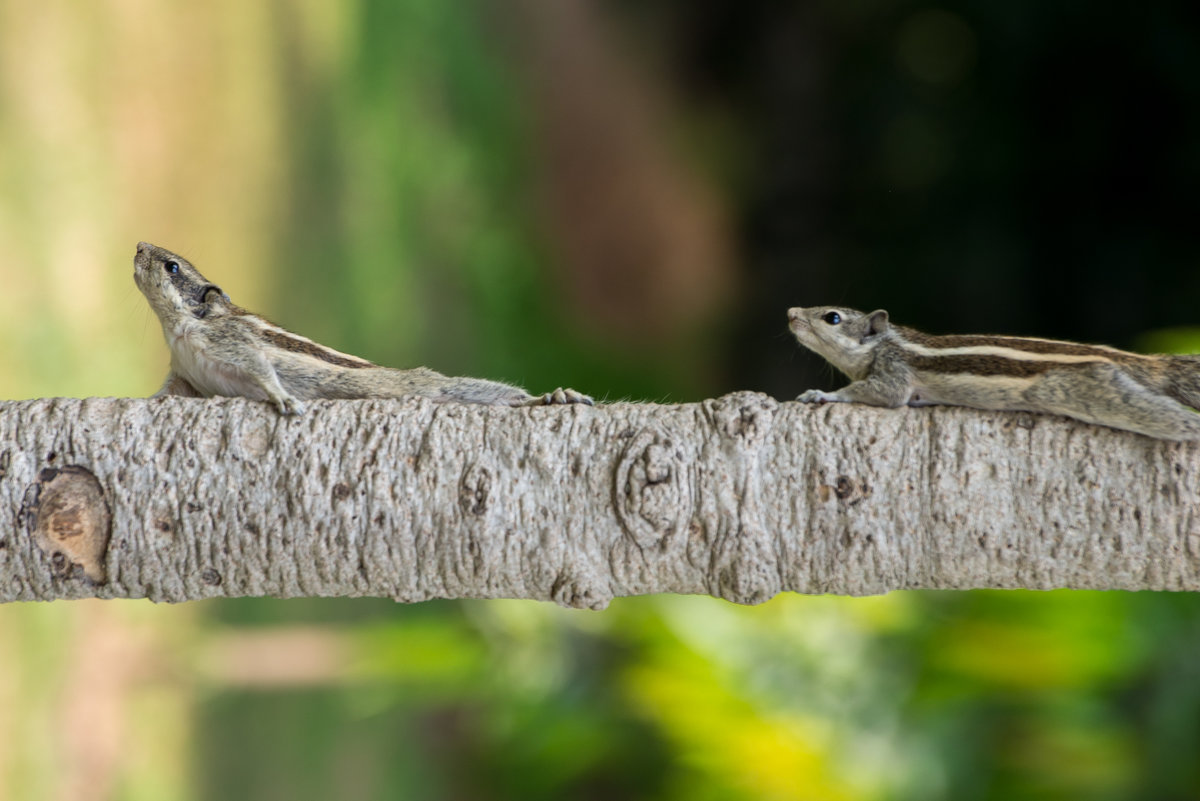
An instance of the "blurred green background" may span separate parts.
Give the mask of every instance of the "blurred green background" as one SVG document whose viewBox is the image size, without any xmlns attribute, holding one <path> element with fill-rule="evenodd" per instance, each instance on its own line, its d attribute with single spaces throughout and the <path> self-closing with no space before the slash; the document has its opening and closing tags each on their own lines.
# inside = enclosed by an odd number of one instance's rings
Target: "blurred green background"
<svg viewBox="0 0 1200 801">
<path fill-rule="evenodd" d="M 385 363 L 511 380 L 538 392 L 567 384 L 602 398 L 686 402 L 746 388 L 786 398 L 840 381 L 784 333 L 785 307 L 829 303 L 888 308 L 896 320 L 932 331 L 1030 333 L 1157 349 L 1200 350 L 1196 191 L 1200 168 L 1200 8 L 1193 3 L 1008 4 L 991 1 L 830 0 L 802 3 L 713 0 L 377 0 L 179 3 L 144 0 L 0 2 L 0 397 L 149 395 L 167 369 L 160 328 L 131 282 L 133 246 L 142 238 L 181 252 L 240 303 L 323 343 Z M 754 609 L 684 596 L 622 599 L 600 614 L 526 602 L 224 601 L 168 607 L 133 601 L 0 606 L 0 799 L 845 799 L 1200 799 L 1200 600 L 1180 593 L 898 593 L 867 599 L 783 596 Z"/>
</svg>

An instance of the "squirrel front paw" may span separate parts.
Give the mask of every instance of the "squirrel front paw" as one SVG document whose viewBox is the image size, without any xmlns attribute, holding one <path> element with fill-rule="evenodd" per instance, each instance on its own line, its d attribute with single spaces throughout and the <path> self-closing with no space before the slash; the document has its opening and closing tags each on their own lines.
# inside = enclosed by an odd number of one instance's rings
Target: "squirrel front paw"
<svg viewBox="0 0 1200 801">
<path fill-rule="evenodd" d="M 285 415 L 300 415 L 304 413 L 305 407 L 303 402 L 291 396 L 282 396 L 277 398 L 273 401 L 280 414 Z"/>
<path fill-rule="evenodd" d="M 837 397 L 835 393 L 831 393 L 820 390 L 811 389 L 804 392 L 795 399 L 802 403 L 819 403 L 838 402 L 842 399 Z"/>
<path fill-rule="evenodd" d="M 591 397 L 578 392 L 572 389 L 559 387 L 555 391 L 531 398 L 526 405 L 553 405 L 579 403 L 589 405 L 595 405 Z"/>
</svg>

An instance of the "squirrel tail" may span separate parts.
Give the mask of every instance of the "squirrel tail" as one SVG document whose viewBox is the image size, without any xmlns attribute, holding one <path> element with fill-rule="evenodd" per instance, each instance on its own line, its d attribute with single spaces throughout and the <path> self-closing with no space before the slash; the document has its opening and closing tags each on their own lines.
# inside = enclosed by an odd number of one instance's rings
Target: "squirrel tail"
<svg viewBox="0 0 1200 801">
<path fill-rule="evenodd" d="M 1194 355 L 1183 355 L 1167 356 L 1165 376 L 1165 391 L 1169 396 L 1190 407 L 1200 410 L 1200 354 Z"/>
</svg>

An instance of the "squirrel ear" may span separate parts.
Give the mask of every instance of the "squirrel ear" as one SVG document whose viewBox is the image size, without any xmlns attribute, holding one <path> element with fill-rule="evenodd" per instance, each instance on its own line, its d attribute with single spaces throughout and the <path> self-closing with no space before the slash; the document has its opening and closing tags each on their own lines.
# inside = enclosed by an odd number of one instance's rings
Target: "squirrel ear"
<svg viewBox="0 0 1200 801">
<path fill-rule="evenodd" d="M 196 292 L 196 303 L 205 303 L 209 302 L 209 292 L 216 292 L 220 299 L 229 302 L 230 298 L 221 288 L 214 284 L 203 284 Z"/>
<path fill-rule="evenodd" d="M 880 336 L 888 331 L 889 327 L 888 311 L 880 309 L 870 313 L 866 318 L 866 324 L 863 335 L 863 340 Z"/>
<path fill-rule="evenodd" d="M 200 287 L 197 293 L 196 301 L 194 304 L 193 315 L 198 319 L 204 319 L 209 313 L 211 309 L 213 301 L 221 301 L 230 302 L 229 296 L 223 292 L 220 287 L 213 284 L 207 284 Z M 217 296 L 214 298 L 209 296 L 215 292 Z"/>
</svg>

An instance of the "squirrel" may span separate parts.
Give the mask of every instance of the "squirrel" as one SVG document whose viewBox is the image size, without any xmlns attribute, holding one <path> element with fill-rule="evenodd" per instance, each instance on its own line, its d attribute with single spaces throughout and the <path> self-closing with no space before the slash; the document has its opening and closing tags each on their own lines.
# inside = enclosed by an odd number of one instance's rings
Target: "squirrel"
<svg viewBox="0 0 1200 801">
<path fill-rule="evenodd" d="M 384 367 L 355 356 L 342 353 L 286 330 L 232 303 L 228 295 L 208 280 L 186 259 L 161 247 L 141 241 L 134 257 L 134 281 L 160 320 L 171 355 L 171 367 L 161 389 L 153 396 L 174 395 L 195 397 L 238 396 L 271 402 L 282 415 L 302 414 L 305 400 L 323 398 L 395 398 L 417 395 L 438 401 L 510 406 L 527 406 L 572 403 L 594 404 L 591 398 L 573 390 L 560 388 L 541 396 L 530 395 L 523 388 L 484 379 L 446 376 L 425 367 L 403 370 Z"/>
<path fill-rule="evenodd" d="M 1165 440 L 1200 441 L 1200 355 L 1140 355 L 1102 346 L 1035 338 L 980 335 L 934 336 L 890 323 L 887 310 L 863 312 L 837 307 L 796 307 L 788 310 L 789 328 L 800 344 L 817 353 L 850 378 L 852 383 L 834 392 L 807 390 L 796 399 L 804 403 L 854 402 L 883 407 L 953 405 L 988 410 L 1028 411 L 1055 414 Z"/>
</svg>

